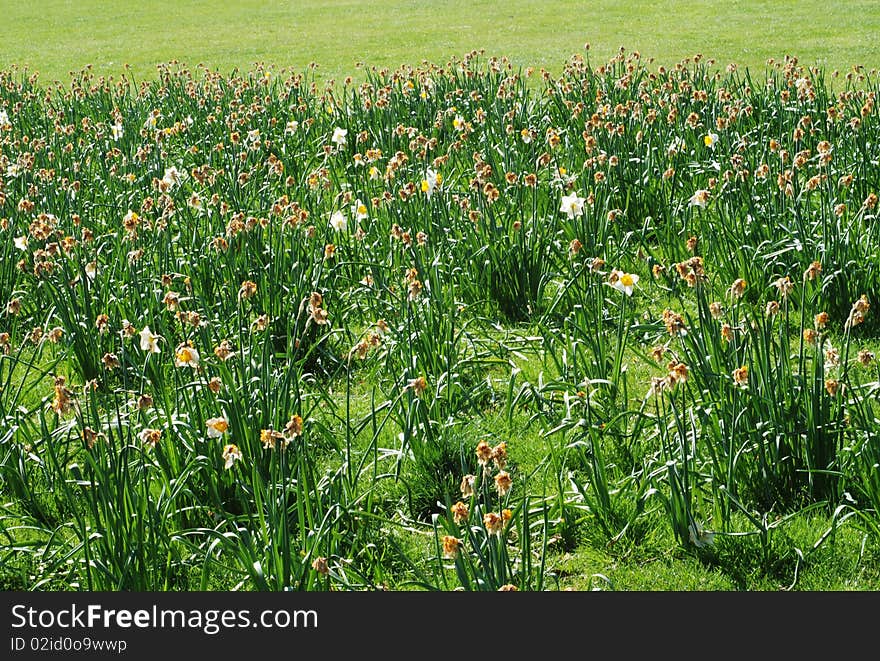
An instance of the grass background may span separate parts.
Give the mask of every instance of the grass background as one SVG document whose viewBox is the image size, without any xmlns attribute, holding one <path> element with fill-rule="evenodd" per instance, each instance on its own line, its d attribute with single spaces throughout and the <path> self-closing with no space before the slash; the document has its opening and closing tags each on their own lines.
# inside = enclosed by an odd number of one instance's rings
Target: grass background
<svg viewBox="0 0 880 661">
<path fill-rule="evenodd" d="M 312 61 L 318 64 L 320 79 L 356 75 L 355 62 L 392 67 L 428 60 L 439 64 L 474 49 L 485 48 L 488 55 L 508 56 L 515 65 L 542 67 L 558 72 L 564 60 L 590 43 L 594 63 L 603 62 L 622 45 L 667 66 L 699 52 L 723 65 L 731 61 L 754 70 L 762 68 L 768 58 L 796 55 L 803 64 L 842 70 L 854 65 L 880 66 L 880 5 L 874 0 L 850 0 L 830 3 L 822 0 L 733 0 L 723 3 L 706 0 L 678 1 L 561 0 L 550 4 L 542 0 L 490 1 L 453 0 L 426 2 L 411 0 L 239 0 L 233 3 L 191 0 L 174 3 L 148 1 L 132 3 L 115 0 L 0 0 L 0 69 L 15 65 L 39 72 L 43 83 L 68 80 L 68 72 L 90 65 L 97 74 L 119 76 L 127 63 L 138 81 L 155 75 L 156 64 L 176 59 L 190 65 L 202 64 L 226 74 L 236 67 L 246 70 L 259 61 L 300 70 Z"/>
</svg>

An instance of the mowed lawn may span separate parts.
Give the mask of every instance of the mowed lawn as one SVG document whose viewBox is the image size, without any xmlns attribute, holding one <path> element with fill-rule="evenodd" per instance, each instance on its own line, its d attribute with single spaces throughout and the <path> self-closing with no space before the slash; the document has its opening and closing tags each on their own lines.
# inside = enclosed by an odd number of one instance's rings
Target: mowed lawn
<svg viewBox="0 0 880 661">
<path fill-rule="evenodd" d="M 90 65 L 99 75 L 120 74 L 127 63 L 138 80 L 155 75 L 157 63 L 176 59 L 188 65 L 204 64 L 225 74 L 234 68 L 247 69 L 259 61 L 300 70 L 315 61 L 320 79 L 358 75 L 355 63 L 390 67 L 427 60 L 440 64 L 474 49 L 485 48 L 487 55 L 508 56 L 515 65 L 542 67 L 558 72 L 564 60 L 590 43 L 593 63 L 603 62 L 620 46 L 667 65 L 700 52 L 723 65 L 730 62 L 760 70 L 768 59 L 795 54 L 804 65 L 844 70 L 853 65 L 880 66 L 880 4 L 875 0 L 732 0 L 722 3 L 713 1 L 529 0 L 508 1 L 438 0 L 240 0 L 228 3 L 199 0 L 133 3 L 120 0 L 0 0 L 0 69 L 15 65 L 39 72 L 43 83 L 68 80 L 68 72 Z"/>
</svg>

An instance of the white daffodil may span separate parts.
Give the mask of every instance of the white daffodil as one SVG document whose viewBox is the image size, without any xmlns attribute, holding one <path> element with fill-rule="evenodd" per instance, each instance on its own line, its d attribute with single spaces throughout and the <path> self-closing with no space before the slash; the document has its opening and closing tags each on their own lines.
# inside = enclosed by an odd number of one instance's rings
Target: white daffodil
<svg viewBox="0 0 880 661">
<path fill-rule="evenodd" d="M 331 215 L 330 221 L 330 225 L 337 231 L 345 231 L 347 228 L 347 220 L 345 216 L 342 211 L 338 210 Z"/>
<path fill-rule="evenodd" d="M 28 250 L 28 237 L 25 235 L 24 235 L 14 238 L 14 244 L 17 249 L 24 251 Z"/>
<path fill-rule="evenodd" d="M 227 444 L 223 450 L 222 456 L 224 460 L 224 469 L 228 470 L 233 467 L 234 463 L 242 459 L 242 453 L 236 444 Z"/>
<path fill-rule="evenodd" d="M 368 216 L 368 210 L 366 205 L 359 199 L 357 199 L 351 210 L 357 221 L 365 220 Z"/>
<path fill-rule="evenodd" d="M 430 168 L 426 169 L 425 177 L 421 183 L 421 189 L 426 195 L 430 200 L 430 198 L 434 191 L 442 182 L 442 175 Z"/>
<path fill-rule="evenodd" d="M 577 193 L 571 193 L 573 194 L 562 197 L 560 211 L 565 212 L 569 219 L 584 215 L 583 214 L 583 206 L 586 199 L 577 195 Z"/>
<path fill-rule="evenodd" d="M 339 147 L 346 145 L 347 139 L 347 130 L 339 127 L 336 127 L 333 132 L 331 139 L 331 141 Z"/>
<path fill-rule="evenodd" d="M 10 125 L 8 113 L 4 110 L 0 110 L 0 127 L 4 127 Z"/>
<path fill-rule="evenodd" d="M 87 263 L 84 269 L 86 277 L 90 280 L 94 280 L 97 274 L 97 263 L 94 261 Z"/>
<path fill-rule="evenodd" d="M 719 141 L 719 136 L 715 133 L 711 132 L 704 136 L 704 145 L 709 148 L 714 150 L 715 146 Z"/>
<path fill-rule="evenodd" d="M 290 135 L 294 134 L 297 130 L 299 126 L 299 122 L 296 120 L 291 120 L 287 122 L 285 130 L 285 134 Z"/>
<path fill-rule="evenodd" d="M 714 545 L 714 533 L 704 530 L 698 522 L 695 521 L 688 526 L 690 542 L 699 548 Z"/>
<path fill-rule="evenodd" d="M 183 174 L 176 167 L 172 166 L 165 170 L 162 180 L 169 188 L 173 188 L 179 184 L 180 184 L 183 179 Z"/>
<path fill-rule="evenodd" d="M 689 200 L 689 206 L 697 206 L 701 208 L 705 208 L 708 204 L 709 198 L 709 191 L 704 189 L 700 189 L 693 194 Z"/>
<path fill-rule="evenodd" d="M 152 332 L 149 326 L 145 326 L 143 330 L 139 333 L 140 339 L 140 346 L 143 351 L 154 353 L 160 353 L 160 349 L 158 345 L 158 341 L 160 337 Z"/>
<path fill-rule="evenodd" d="M 453 121 L 453 126 L 456 130 L 461 131 L 466 128 L 466 124 L 464 118 L 460 115 L 456 115 Z"/>
<path fill-rule="evenodd" d="M 197 350 L 193 347 L 184 343 L 177 347 L 175 351 L 175 366 L 180 367 L 188 366 L 194 369 L 199 366 L 200 356 Z"/>
<path fill-rule="evenodd" d="M 123 125 L 118 122 L 111 125 L 111 134 L 114 141 L 118 141 L 123 135 Z"/>
<path fill-rule="evenodd" d="M 207 436 L 210 438 L 219 438 L 228 431 L 229 425 L 228 420 L 222 416 L 214 417 L 206 420 Z"/>
<path fill-rule="evenodd" d="M 612 277 L 611 286 L 629 296 L 633 295 L 634 288 L 639 279 L 639 275 L 633 274 L 614 271 L 614 275 L 617 277 Z"/>
<path fill-rule="evenodd" d="M 422 88 L 420 92 L 420 99 L 425 100 L 432 96 L 434 89 L 434 83 L 432 79 L 427 78 L 422 81 Z"/>
</svg>

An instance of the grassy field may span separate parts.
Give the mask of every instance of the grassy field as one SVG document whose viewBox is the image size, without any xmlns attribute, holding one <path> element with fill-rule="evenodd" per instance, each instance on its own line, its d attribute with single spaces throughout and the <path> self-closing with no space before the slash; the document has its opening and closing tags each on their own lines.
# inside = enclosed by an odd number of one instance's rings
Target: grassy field
<svg viewBox="0 0 880 661">
<path fill-rule="evenodd" d="M 852 65 L 880 66 L 880 10 L 872 0 L 850 0 L 834 3 L 812 0 L 711 2 L 707 0 L 619 2 L 615 0 L 545 2 L 538 0 L 472 2 L 459 0 L 438 3 L 395 0 L 304 0 L 287 2 L 247 0 L 231 3 L 187 0 L 180 3 L 48 0 L 38 3 L 1 0 L 0 5 L 0 68 L 16 64 L 41 73 L 43 82 L 68 79 L 68 72 L 91 64 L 98 75 L 120 74 L 127 63 L 138 80 L 156 75 L 156 64 L 176 58 L 192 66 L 201 63 L 227 74 L 235 67 L 246 69 L 258 61 L 300 69 L 315 61 L 323 78 L 358 75 L 354 63 L 391 67 L 427 60 L 441 64 L 472 49 L 484 48 L 489 55 L 509 56 L 515 65 L 542 67 L 558 72 L 566 58 L 589 42 L 598 62 L 606 59 L 622 46 L 668 65 L 700 52 L 721 62 L 762 69 L 767 59 L 795 55 L 807 66 L 845 69 Z"/>
<path fill-rule="evenodd" d="M 72 1 L 33 8 L 2 2 L 0 81 L 0 590 L 880 590 L 880 161 L 880 76 L 867 71 L 831 80 L 830 69 L 877 65 L 880 18 L 871 3 L 638 3 L 557 3 L 470 3 L 190 3 L 173 7 Z M 139 86 L 98 82 L 129 62 Z M 546 66 L 556 75 L 520 77 L 519 66 Z M 39 86 L 91 63 L 66 86 Z M 16 63 L 42 73 L 37 85 L 11 66 Z M 699 53 L 731 67 L 680 59 Z M 356 62 L 388 66 L 388 73 L 357 69 Z M 278 76 L 253 62 L 291 68 Z M 203 76 L 198 62 L 222 73 Z"/>
</svg>

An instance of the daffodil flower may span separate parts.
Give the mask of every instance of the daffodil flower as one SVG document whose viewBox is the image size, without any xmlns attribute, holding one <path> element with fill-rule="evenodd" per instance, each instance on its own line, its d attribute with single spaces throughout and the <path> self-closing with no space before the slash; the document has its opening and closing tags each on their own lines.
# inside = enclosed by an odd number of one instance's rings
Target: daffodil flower
<svg viewBox="0 0 880 661">
<path fill-rule="evenodd" d="M 584 215 L 583 214 L 583 209 L 585 198 L 579 197 L 576 192 L 570 195 L 562 197 L 560 211 L 565 212 L 569 219 Z"/>
<path fill-rule="evenodd" d="M 347 130 L 336 126 L 333 133 L 331 138 L 331 142 L 335 144 L 339 147 L 346 145 L 347 139 Z"/>
<path fill-rule="evenodd" d="M 338 210 L 331 215 L 330 222 L 331 227 L 335 230 L 341 232 L 347 230 L 347 220 L 345 216 L 342 211 Z"/>
<path fill-rule="evenodd" d="M 170 190 L 181 182 L 183 178 L 183 175 L 176 167 L 172 166 L 165 170 L 162 181 Z"/>
<path fill-rule="evenodd" d="M 143 330 L 140 333 L 140 346 L 142 350 L 151 353 L 160 353 L 160 349 L 158 345 L 159 336 L 155 334 L 150 330 L 149 326 L 145 326 Z"/>
<path fill-rule="evenodd" d="M 441 175 L 432 169 L 428 168 L 426 171 L 425 177 L 422 181 L 421 185 L 421 189 L 426 195 L 430 200 L 430 198 L 434 191 L 442 182 L 442 175 Z"/>
<path fill-rule="evenodd" d="M 704 136 L 704 145 L 709 148 L 714 149 L 719 140 L 718 134 L 711 132 Z"/>
<path fill-rule="evenodd" d="M 193 347 L 186 344 L 182 344 L 175 350 L 175 359 L 174 364 L 178 367 L 188 366 L 194 369 L 199 366 L 200 356 L 197 350 Z"/>
<path fill-rule="evenodd" d="M 229 425 L 228 420 L 222 416 L 214 417 L 206 420 L 207 436 L 210 438 L 220 438 L 228 431 Z"/>
<path fill-rule="evenodd" d="M 611 282 L 611 286 L 629 296 L 633 295 L 634 288 L 639 279 L 639 276 L 635 274 L 625 273 L 618 273 L 616 278 Z"/>
<path fill-rule="evenodd" d="M 696 206 L 701 208 L 705 208 L 708 204 L 709 198 L 709 191 L 704 189 L 700 189 L 693 194 L 689 200 L 689 206 Z"/>
<path fill-rule="evenodd" d="M 235 461 L 238 461 L 242 459 L 242 454 L 239 448 L 234 444 L 229 444 L 224 447 L 222 455 L 224 462 L 224 469 L 228 470 L 234 465 Z"/>
<path fill-rule="evenodd" d="M 367 207 L 360 199 L 357 199 L 351 210 L 357 221 L 365 220 L 368 216 L 368 212 Z"/>
<path fill-rule="evenodd" d="M 714 533 L 704 530 L 698 522 L 695 521 L 688 526 L 690 542 L 699 548 L 714 545 Z"/>
</svg>

